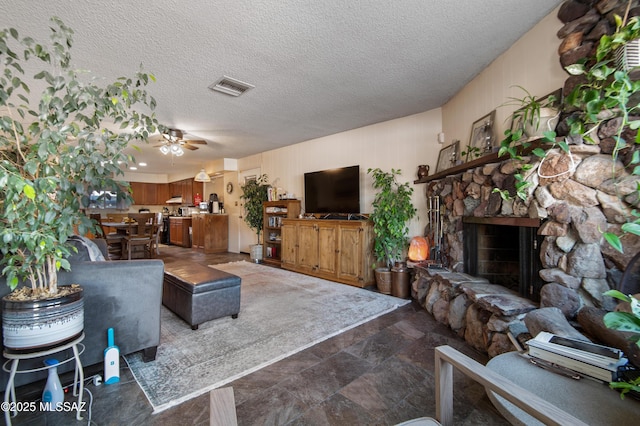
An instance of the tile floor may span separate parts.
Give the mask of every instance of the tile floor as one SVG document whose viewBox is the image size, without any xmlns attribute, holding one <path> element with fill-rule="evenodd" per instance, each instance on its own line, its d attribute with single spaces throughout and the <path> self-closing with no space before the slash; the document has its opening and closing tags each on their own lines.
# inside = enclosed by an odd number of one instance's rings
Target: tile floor
<svg viewBox="0 0 640 426">
<path fill-rule="evenodd" d="M 439 324 L 417 304 L 412 303 L 230 383 L 234 390 L 239 425 L 392 425 L 408 419 L 424 416 L 435 416 L 434 348 L 446 343 L 484 364 L 488 359 L 470 347 L 449 329 Z M 209 400 L 206 394 L 157 414 L 152 414 L 152 407 L 121 359 L 121 380 L 119 384 L 96 386 L 89 382 L 84 400 L 92 399 L 91 409 L 86 411 L 82 421 L 76 421 L 73 413 L 22 413 L 12 420 L 14 425 L 57 425 L 88 424 L 89 414 L 93 425 L 209 425 Z M 508 424 L 491 404 L 482 387 L 456 372 L 454 387 L 455 425 L 504 425 Z M 173 246 L 161 248 L 161 257 L 165 262 L 190 261 L 207 265 L 248 259 L 248 255 L 231 253 L 208 255 L 192 250 Z M 18 399 L 23 400 L 37 398 L 42 387 L 28 385 L 18 389 Z M 100 365 L 86 368 L 86 375 L 100 373 Z"/>
</svg>

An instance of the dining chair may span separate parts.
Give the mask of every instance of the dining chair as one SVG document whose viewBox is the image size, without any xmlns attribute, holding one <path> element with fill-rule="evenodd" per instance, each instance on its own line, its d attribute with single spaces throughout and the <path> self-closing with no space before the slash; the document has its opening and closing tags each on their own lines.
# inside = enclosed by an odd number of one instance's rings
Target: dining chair
<svg viewBox="0 0 640 426">
<path fill-rule="evenodd" d="M 96 213 L 90 215 L 91 218 L 97 221 L 100 226 L 101 236 L 106 240 L 108 256 L 109 260 L 119 260 L 122 256 L 122 241 L 125 235 L 115 232 L 110 232 L 108 227 L 104 225 L 104 221 L 101 215 Z"/>
<path fill-rule="evenodd" d="M 154 255 L 159 255 L 160 253 L 159 247 L 163 225 L 163 217 L 162 213 L 155 213 L 155 221 L 153 233 L 153 238 L 151 246 L 151 250 L 156 254 Z"/>
<path fill-rule="evenodd" d="M 130 220 L 126 235 L 124 236 L 122 246 L 123 253 L 127 253 L 127 258 L 131 260 L 136 247 L 141 247 L 144 257 L 155 258 L 152 248 L 156 219 L 155 213 L 132 213 L 128 215 Z"/>
</svg>

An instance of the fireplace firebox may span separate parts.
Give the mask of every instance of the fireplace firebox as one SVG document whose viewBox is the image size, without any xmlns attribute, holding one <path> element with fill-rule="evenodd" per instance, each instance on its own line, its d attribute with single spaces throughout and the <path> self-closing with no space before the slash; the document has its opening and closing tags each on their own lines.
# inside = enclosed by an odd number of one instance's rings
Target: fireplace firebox
<svg viewBox="0 0 640 426">
<path fill-rule="evenodd" d="M 490 218 L 464 217 L 463 222 L 464 242 L 463 246 L 464 270 L 467 274 L 488 279 L 492 283 L 506 287 L 535 302 L 539 301 L 540 289 L 544 283 L 538 274 L 542 267 L 540 260 L 540 248 L 543 238 L 536 234 L 541 222 L 537 219 L 497 217 Z"/>
</svg>

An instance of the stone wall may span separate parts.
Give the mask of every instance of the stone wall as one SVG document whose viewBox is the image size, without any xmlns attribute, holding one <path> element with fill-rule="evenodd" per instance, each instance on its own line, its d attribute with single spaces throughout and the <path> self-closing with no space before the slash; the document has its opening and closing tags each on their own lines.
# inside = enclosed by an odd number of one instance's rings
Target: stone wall
<svg viewBox="0 0 640 426">
<path fill-rule="evenodd" d="M 443 253 L 451 272 L 418 267 L 411 294 L 439 321 L 447 324 L 475 347 L 493 356 L 513 348 L 507 335 L 508 330 L 527 332 L 526 314 L 538 308 L 555 319 L 560 311 L 562 319 L 574 320 L 579 310 L 586 306 L 611 310 L 616 305 L 612 299 L 602 296 L 603 292 L 615 286 L 629 261 L 640 249 L 640 238 L 627 234 L 622 239 L 624 254 L 618 252 L 608 245 L 601 233 L 606 231 L 620 234 L 620 227 L 640 205 L 637 195 L 638 177 L 631 174 L 628 164 L 634 148 L 623 150 L 614 162 L 611 155 L 615 143 L 612 138 L 617 128 L 615 122 L 602 124 L 598 131 L 598 145 L 588 145 L 579 137 L 568 138 L 570 153 L 553 149 L 542 162 L 535 155 L 522 159 L 533 167 L 524 176 L 530 184 L 526 199 L 503 200 L 493 189 L 498 188 L 515 195 L 515 174 L 520 172 L 519 163 L 510 159 L 484 165 L 429 182 L 426 189 L 426 197 L 439 196 L 443 207 Z M 542 287 L 539 306 L 526 302 L 518 295 L 463 273 L 463 231 L 462 220 L 464 216 L 487 217 L 528 217 L 542 220 L 539 235 L 544 237 L 540 253 L 543 267 L 539 274 L 546 284 Z M 558 16 L 565 25 L 557 34 L 561 41 L 559 50 L 561 66 L 572 64 L 591 54 L 599 37 L 614 30 L 612 13 L 624 14 L 627 1 L 586 1 L 568 0 L 561 6 Z M 563 90 L 568 93 L 579 81 L 569 76 Z M 562 121 L 557 130 L 560 136 L 566 128 Z M 631 14 L 639 12 L 634 3 Z"/>
</svg>

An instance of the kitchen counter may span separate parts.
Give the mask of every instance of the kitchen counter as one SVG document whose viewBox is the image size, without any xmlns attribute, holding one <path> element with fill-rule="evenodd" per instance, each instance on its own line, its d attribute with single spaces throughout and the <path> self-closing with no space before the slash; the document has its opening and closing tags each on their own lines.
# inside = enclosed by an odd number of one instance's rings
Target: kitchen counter
<svg viewBox="0 0 640 426">
<path fill-rule="evenodd" d="M 228 236 L 229 216 L 226 214 L 210 213 L 204 213 L 200 214 L 196 214 L 192 216 L 192 248 L 203 250 L 206 254 L 228 252 Z"/>
<path fill-rule="evenodd" d="M 189 216 L 169 216 L 169 227 L 170 243 L 176 245 L 188 248 L 191 247 L 191 230 L 192 218 Z"/>
</svg>

